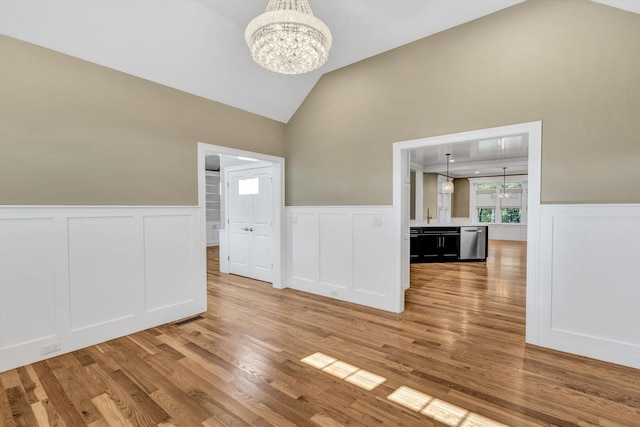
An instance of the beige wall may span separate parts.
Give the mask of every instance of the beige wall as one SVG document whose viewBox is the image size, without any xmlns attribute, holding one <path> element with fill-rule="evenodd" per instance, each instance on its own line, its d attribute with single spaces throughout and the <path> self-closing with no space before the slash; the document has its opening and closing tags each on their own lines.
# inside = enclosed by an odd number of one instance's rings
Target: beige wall
<svg viewBox="0 0 640 427">
<path fill-rule="evenodd" d="M 585 0 L 530 0 L 516 6 L 324 75 L 286 127 L 287 205 L 392 204 L 392 142 L 538 120 L 543 121 L 541 202 L 546 203 L 597 203 L 640 202 L 640 174 L 638 170 L 640 154 L 640 15 Z"/>
<path fill-rule="evenodd" d="M 470 187 L 470 183 L 467 178 L 463 178 L 459 179 L 454 179 L 454 192 L 452 198 L 452 217 L 469 217 L 469 205 Z"/>
<path fill-rule="evenodd" d="M 437 199 L 438 191 L 437 174 L 431 173 L 423 173 L 423 211 L 424 219 L 425 221 L 428 215 L 432 216 L 431 220 L 435 222 L 437 219 Z"/>
<path fill-rule="evenodd" d="M 0 204 L 33 205 L 197 205 L 197 141 L 275 155 L 284 155 L 284 125 L 280 123 L 103 67 L 10 38 L 0 36 Z"/>
</svg>

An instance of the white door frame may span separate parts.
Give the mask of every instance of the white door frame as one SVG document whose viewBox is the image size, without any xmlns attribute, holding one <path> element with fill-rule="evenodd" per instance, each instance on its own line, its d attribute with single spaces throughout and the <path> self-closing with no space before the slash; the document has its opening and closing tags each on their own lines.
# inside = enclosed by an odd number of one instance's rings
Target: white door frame
<svg viewBox="0 0 640 427">
<path fill-rule="evenodd" d="M 424 147 L 456 143 L 481 139 L 488 139 L 517 134 L 528 134 L 528 171 L 529 181 L 528 204 L 527 245 L 526 310 L 526 343 L 538 343 L 539 299 L 539 282 L 540 260 L 539 247 L 540 225 L 540 201 L 542 122 L 536 121 L 512 125 L 399 142 L 393 144 L 393 199 L 394 225 L 393 229 L 395 275 L 397 279 L 396 296 L 396 304 L 400 311 L 404 310 L 404 292 L 402 280 L 403 269 L 407 269 L 409 265 L 409 249 L 403 247 L 403 235 L 407 234 L 409 230 L 403 230 L 402 217 L 407 214 L 408 201 L 404 200 L 405 196 L 403 190 L 404 179 L 402 175 L 403 157 L 406 163 L 409 150 Z"/>
<path fill-rule="evenodd" d="M 280 157 L 198 142 L 198 156 L 197 160 L 198 174 L 198 204 L 200 215 L 200 227 L 202 236 L 206 236 L 206 205 L 205 160 L 206 155 L 218 154 L 251 158 L 264 162 L 269 163 L 273 166 L 273 189 L 272 193 L 273 213 L 272 255 L 273 265 L 273 288 L 284 289 L 284 258 L 284 249 L 283 245 L 285 228 L 284 223 L 284 187 L 285 159 Z M 203 265 L 201 265 L 202 276 L 206 282 L 206 257 L 203 257 Z M 206 239 L 202 239 L 202 249 L 206 251 Z"/>
</svg>

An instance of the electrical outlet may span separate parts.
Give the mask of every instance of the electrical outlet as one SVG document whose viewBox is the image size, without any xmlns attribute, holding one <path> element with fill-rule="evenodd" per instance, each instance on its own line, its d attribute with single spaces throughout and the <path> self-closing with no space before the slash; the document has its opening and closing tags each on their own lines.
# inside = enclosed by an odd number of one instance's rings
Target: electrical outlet
<svg viewBox="0 0 640 427">
<path fill-rule="evenodd" d="M 374 217 L 373 220 L 373 227 L 382 227 L 382 218 L 378 217 Z"/>
<path fill-rule="evenodd" d="M 59 341 L 58 343 L 54 343 L 49 345 L 42 346 L 41 349 L 41 354 L 43 355 L 59 351 L 61 350 L 61 344 Z"/>
</svg>

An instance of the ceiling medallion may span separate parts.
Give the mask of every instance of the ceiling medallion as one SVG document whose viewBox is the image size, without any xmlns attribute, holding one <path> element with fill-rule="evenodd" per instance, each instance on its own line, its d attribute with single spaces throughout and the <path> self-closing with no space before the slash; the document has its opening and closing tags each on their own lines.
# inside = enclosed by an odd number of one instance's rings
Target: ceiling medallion
<svg viewBox="0 0 640 427">
<path fill-rule="evenodd" d="M 328 27 L 319 19 L 314 16 L 307 0 L 269 0 L 265 13 L 254 18 L 248 25 L 245 32 L 245 38 L 255 61 L 266 69 L 283 74 L 302 74 L 319 68 L 326 62 L 332 43 L 332 36 Z"/>
</svg>

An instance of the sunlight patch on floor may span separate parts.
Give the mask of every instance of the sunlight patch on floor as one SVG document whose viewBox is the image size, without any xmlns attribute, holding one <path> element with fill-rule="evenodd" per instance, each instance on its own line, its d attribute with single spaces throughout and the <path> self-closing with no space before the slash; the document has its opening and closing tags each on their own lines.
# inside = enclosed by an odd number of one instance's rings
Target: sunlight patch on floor
<svg viewBox="0 0 640 427">
<path fill-rule="evenodd" d="M 331 364 L 337 361 L 337 359 L 333 358 L 322 353 L 317 353 L 313 354 L 302 359 L 301 360 L 302 362 L 314 367 L 318 369 L 322 369 Z"/>
<path fill-rule="evenodd" d="M 417 412 L 424 408 L 429 402 L 433 400 L 432 396 L 423 393 L 406 386 L 401 386 L 386 398 L 392 401 Z"/>
<path fill-rule="evenodd" d="M 421 412 L 421 413 L 435 420 L 446 424 L 450 426 L 461 426 L 469 414 L 469 411 L 447 402 L 439 399 L 433 399 Z"/>
<path fill-rule="evenodd" d="M 321 370 L 343 380 L 344 379 L 353 374 L 360 369 L 359 368 L 341 361 L 336 361 Z"/>
<path fill-rule="evenodd" d="M 370 372 L 318 352 L 301 359 L 302 362 L 321 370 L 331 375 L 344 380 L 365 390 L 370 391 L 386 381 L 386 378 L 382 377 Z"/>
<path fill-rule="evenodd" d="M 438 399 L 409 387 L 405 386 L 401 386 L 388 396 L 387 399 L 414 411 L 422 414 L 432 419 L 452 427 L 509 427 L 504 424 L 492 420 L 440 399 Z"/>
<path fill-rule="evenodd" d="M 434 397 L 407 386 L 400 386 L 386 398 L 391 401 L 434 420 L 452 427 L 509 427 L 504 424 L 495 421 L 443 400 Z M 383 383 L 388 379 L 322 353 L 318 352 L 301 359 L 301 362 L 369 391 Z"/>
<path fill-rule="evenodd" d="M 360 387 L 366 390 L 370 391 L 374 389 L 379 385 L 385 382 L 386 378 L 377 375 L 362 369 L 359 370 L 345 379 L 345 381 Z"/>
<path fill-rule="evenodd" d="M 504 424 L 499 423 L 493 420 L 475 413 L 470 413 L 469 415 L 459 427 L 509 427 Z"/>
</svg>

